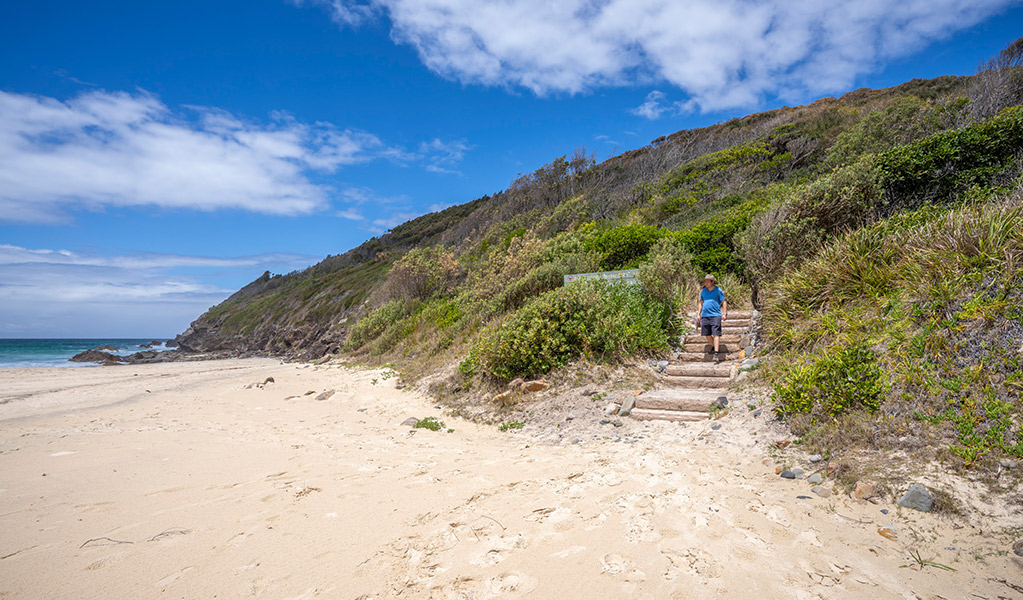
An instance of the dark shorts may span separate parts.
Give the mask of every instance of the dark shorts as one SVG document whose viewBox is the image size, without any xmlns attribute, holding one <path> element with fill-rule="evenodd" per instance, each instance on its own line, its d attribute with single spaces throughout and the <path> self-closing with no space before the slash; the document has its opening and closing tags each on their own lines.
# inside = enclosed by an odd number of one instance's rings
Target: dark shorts
<svg viewBox="0 0 1023 600">
<path fill-rule="evenodd" d="M 701 325 L 702 335 L 707 336 L 720 336 L 722 331 L 721 326 L 721 319 L 720 315 L 715 317 L 701 317 L 700 321 Z"/>
</svg>

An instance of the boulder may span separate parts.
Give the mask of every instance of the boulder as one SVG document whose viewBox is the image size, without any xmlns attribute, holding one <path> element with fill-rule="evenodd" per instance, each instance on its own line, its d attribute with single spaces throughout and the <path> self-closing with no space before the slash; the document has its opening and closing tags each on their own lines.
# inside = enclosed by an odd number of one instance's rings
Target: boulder
<svg viewBox="0 0 1023 600">
<path fill-rule="evenodd" d="M 904 507 L 913 509 L 924 512 L 929 512 L 933 506 L 933 497 L 927 488 L 918 483 L 910 484 L 908 489 L 898 501 L 899 505 Z"/>
<path fill-rule="evenodd" d="M 511 391 L 519 391 L 524 381 L 522 378 L 517 378 L 509 382 L 507 388 Z"/>
<path fill-rule="evenodd" d="M 90 349 L 77 354 L 68 360 L 72 362 L 86 362 L 107 364 L 109 363 L 120 364 L 124 362 L 123 358 L 98 349 Z"/>
<path fill-rule="evenodd" d="M 537 392 L 541 391 L 545 389 L 550 386 L 543 380 L 536 380 L 534 381 L 528 381 L 521 384 L 519 389 L 523 392 L 529 393 L 530 392 Z"/>
<path fill-rule="evenodd" d="M 868 500 L 877 495 L 876 485 L 862 481 L 858 481 L 852 493 L 853 498 L 860 500 Z"/>
<path fill-rule="evenodd" d="M 167 348 L 173 348 L 178 347 L 178 344 L 176 340 L 167 340 L 163 345 Z"/>
<path fill-rule="evenodd" d="M 412 427 L 418 423 L 419 419 L 415 417 L 409 417 L 401 423 L 401 426 Z"/>
<path fill-rule="evenodd" d="M 113 352 L 117 351 L 117 348 L 107 345 L 102 345 L 98 347 L 94 350 L 105 351 Z"/>
</svg>

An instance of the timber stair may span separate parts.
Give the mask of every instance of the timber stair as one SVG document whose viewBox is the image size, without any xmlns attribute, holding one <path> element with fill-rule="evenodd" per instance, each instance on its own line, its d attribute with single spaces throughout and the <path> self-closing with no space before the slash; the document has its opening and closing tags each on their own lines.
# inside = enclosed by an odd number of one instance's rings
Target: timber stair
<svg viewBox="0 0 1023 600">
<path fill-rule="evenodd" d="M 723 409 L 728 404 L 727 391 L 737 374 L 737 361 L 744 357 L 754 322 L 758 315 L 755 311 L 730 311 L 728 318 L 723 324 L 719 347 L 721 354 L 714 355 L 712 345 L 706 344 L 706 338 L 697 331 L 686 334 L 682 340 L 682 350 L 673 364 L 660 363 L 658 367 L 660 388 L 636 396 L 628 414 L 636 420 L 656 420 L 686 422 L 707 420 L 715 409 Z M 696 314 L 689 314 L 688 321 L 693 322 Z"/>
</svg>

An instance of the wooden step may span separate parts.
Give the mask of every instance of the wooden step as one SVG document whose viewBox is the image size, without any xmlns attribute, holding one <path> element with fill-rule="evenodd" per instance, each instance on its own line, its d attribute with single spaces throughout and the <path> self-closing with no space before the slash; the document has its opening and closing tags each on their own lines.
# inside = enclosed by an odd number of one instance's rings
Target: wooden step
<svg viewBox="0 0 1023 600">
<path fill-rule="evenodd" d="M 752 325 L 747 321 L 734 321 L 730 319 L 722 323 L 722 327 L 723 333 L 725 329 L 739 330 L 736 333 L 744 333 L 750 330 Z M 696 327 L 695 322 L 691 319 L 687 322 L 692 325 L 695 330 Z"/>
<path fill-rule="evenodd" d="M 665 369 L 664 374 L 670 376 L 709 377 L 715 377 L 728 378 L 733 376 L 735 369 L 733 365 L 725 363 L 720 364 L 692 363 L 684 364 L 668 365 Z"/>
<path fill-rule="evenodd" d="M 679 362 L 690 363 L 708 363 L 713 364 L 722 362 L 739 360 L 739 352 L 733 352 L 723 355 L 716 355 L 700 351 L 698 352 L 683 352 L 678 355 L 676 360 Z M 718 357 L 722 358 L 719 362 Z"/>
<path fill-rule="evenodd" d="M 706 413 L 696 412 L 689 412 L 669 410 L 664 410 L 642 409 L 637 408 L 632 410 L 631 417 L 637 420 L 645 421 L 657 420 L 679 422 L 694 422 L 707 420 L 710 416 Z"/>
<path fill-rule="evenodd" d="M 711 358 L 708 360 L 713 360 L 713 346 L 705 343 L 686 343 L 683 347 L 684 351 L 690 353 L 698 353 L 711 354 Z M 725 353 L 737 353 L 740 349 L 738 345 L 733 343 L 731 344 L 721 343 L 719 346 L 719 351 Z"/>
<path fill-rule="evenodd" d="M 729 319 L 735 318 L 738 319 L 751 319 L 753 316 L 753 311 L 745 310 L 729 310 L 728 313 Z M 696 311 L 691 311 L 686 314 L 691 318 L 696 316 Z"/>
<path fill-rule="evenodd" d="M 644 393 L 636 397 L 634 409 L 667 410 L 690 412 L 710 412 L 718 398 L 728 395 L 723 393 L 714 391 L 699 391 L 676 389 L 663 389 Z"/>
<path fill-rule="evenodd" d="M 727 377 L 683 377 L 663 376 L 659 379 L 663 385 L 677 388 L 692 389 L 697 389 L 726 388 L 731 384 L 731 379 Z"/>
<path fill-rule="evenodd" d="M 741 335 L 723 335 L 719 337 L 719 342 L 722 344 L 739 344 L 741 340 Z M 695 334 L 690 334 L 685 336 L 684 341 L 687 344 L 697 344 L 706 342 L 706 336 Z"/>
</svg>

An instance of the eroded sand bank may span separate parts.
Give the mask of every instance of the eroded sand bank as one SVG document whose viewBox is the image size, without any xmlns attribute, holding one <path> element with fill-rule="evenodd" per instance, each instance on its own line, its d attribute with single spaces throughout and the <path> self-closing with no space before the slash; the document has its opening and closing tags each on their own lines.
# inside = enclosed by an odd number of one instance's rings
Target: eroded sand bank
<svg viewBox="0 0 1023 600">
<path fill-rule="evenodd" d="M 754 441 L 726 418 L 717 432 L 707 426 L 626 423 L 637 443 L 625 444 L 587 438 L 580 444 L 540 444 L 525 431 L 507 433 L 446 417 L 421 395 L 397 389 L 378 372 L 283 365 L 270 359 L 79 369 L 0 370 L 0 598 L 645 598 L 1011 598 L 1022 596 L 1000 580 L 1023 586 L 1023 562 L 1004 553 L 1006 542 L 963 522 L 839 497 L 817 498 L 805 483 L 779 479 Z M 399 425 L 408 416 L 440 415 L 455 432 L 415 431 Z M 910 550 L 959 570 L 906 568 Z M 900 539 L 891 542 L 876 532 L 885 523 L 895 526 Z M 245 386 L 273 376 L 264 390 Z M 330 399 L 316 400 L 326 390 L 337 390 Z"/>
</svg>

